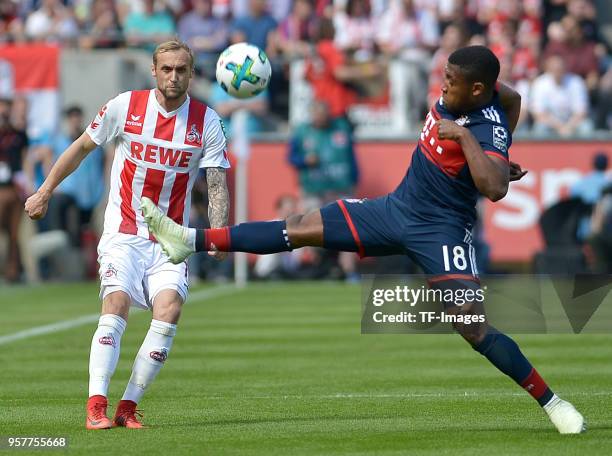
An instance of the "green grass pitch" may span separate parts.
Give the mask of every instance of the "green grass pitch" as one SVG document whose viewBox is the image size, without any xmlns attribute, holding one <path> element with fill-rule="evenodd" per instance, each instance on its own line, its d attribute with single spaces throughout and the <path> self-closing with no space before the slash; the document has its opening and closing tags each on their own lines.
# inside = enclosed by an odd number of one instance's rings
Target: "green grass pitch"
<svg viewBox="0 0 612 456">
<path fill-rule="evenodd" d="M 195 298 L 186 305 L 168 362 L 140 404 L 148 429 L 140 431 L 121 429 L 88 432 L 84 429 L 89 346 L 95 323 L 0 345 L 0 435 L 68 436 L 70 449 L 64 451 L 39 451 L 35 454 L 291 455 L 453 455 L 494 454 L 581 455 L 612 454 L 612 335 L 567 335 L 515 336 L 523 350 L 556 392 L 574 403 L 587 419 L 590 431 L 580 436 L 560 436 L 534 401 L 455 335 L 360 335 L 360 287 L 327 283 L 253 285 L 242 291 L 231 290 L 213 299 L 196 299 L 200 291 L 191 290 Z M 94 313 L 99 309 L 96 284 L 47 286 L 36 288 L 3 288 L 1 292 L 0 337 L 22 330 Z M 122 344 L 121 358 L 110 388 L 109 404 L 117 404 L 128 379 L 133 359 L 151 319 L 148 312 L 132 313 Z M 24 454 L 28 451 L 0 451 L 4 453 Z"/>
</svg>

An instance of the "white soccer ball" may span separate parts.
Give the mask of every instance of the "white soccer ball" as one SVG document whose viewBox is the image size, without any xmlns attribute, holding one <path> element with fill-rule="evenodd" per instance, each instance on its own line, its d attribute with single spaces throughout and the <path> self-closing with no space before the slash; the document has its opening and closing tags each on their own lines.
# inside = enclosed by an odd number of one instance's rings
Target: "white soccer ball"
<svg viewBox="0 0 612 456">
<path fill-rule="evenodd" d="M 216 79 L 225 92 L 234 97 L 239 98 L 248 98 L 257 95 L 266 89 L 271 77 L 271 68 L 269 60 L 264 51 L 249 43 L 241 42 L 230 46 L 221 53 L 217 62 L 216 71 Z"/>
</svg>

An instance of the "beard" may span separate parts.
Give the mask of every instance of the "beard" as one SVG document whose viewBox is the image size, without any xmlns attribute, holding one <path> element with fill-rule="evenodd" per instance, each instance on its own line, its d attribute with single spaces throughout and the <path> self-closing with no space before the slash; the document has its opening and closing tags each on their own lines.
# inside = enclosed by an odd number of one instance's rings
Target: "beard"
<svg viewBox="0 0 612 456">
<path fill-rule="evenodd" d="M 160 91 L 167 100 L 173 100 L 178 99 L 185 95 L 186 91 L 187 93 L 187 88 L 171 87 L 172 88 L 166 87 L 162 89 L 160 89 Z"/>
</svg>

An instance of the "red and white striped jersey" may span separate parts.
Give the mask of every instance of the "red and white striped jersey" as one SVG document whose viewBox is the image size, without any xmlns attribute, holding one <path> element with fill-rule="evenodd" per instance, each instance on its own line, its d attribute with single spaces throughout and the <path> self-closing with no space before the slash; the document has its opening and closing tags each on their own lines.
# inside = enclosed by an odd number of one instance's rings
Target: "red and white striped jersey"
<svg viewBox="0 0 612 456">
<path fill-rule="evenodd" d="M 140 211 L 140 198 L 146 195 L 157 204 L 159 208 L 177 223 L 184 225 L 188 222 L 191 200 L 191 193 L 199 168 L 214 167 L 229 168 L 223 123 L 216 112 L 202 103 L 188 97 L 184 103 L 174 111 L 168 113 L 158 103 L 154 90 L 124 92 L 108 102 L 99 112 L 85 131 L 97 145 L 102 145 L 116 139 L 116 149 L 111 173 L 109 198 L 105 214 L 104 233 L 124 233 L 149 238 L 149 232 Z"/>
</svg>

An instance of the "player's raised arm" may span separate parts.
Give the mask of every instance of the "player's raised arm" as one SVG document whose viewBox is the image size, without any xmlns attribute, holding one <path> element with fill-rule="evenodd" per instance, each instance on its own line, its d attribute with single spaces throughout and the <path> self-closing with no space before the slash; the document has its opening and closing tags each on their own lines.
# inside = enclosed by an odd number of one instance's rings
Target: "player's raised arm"
<svg viewBox="0 0 612 456">
<path fill-rule="evenodd" d="M 508 120 L 508 125 L 511 133 L 513 133 L 517 125 L 520 116 L 521 108 L 521 95 L 511 87 L 502 82 L 498 82 L 496 88 L 498 92 L 501 106 L 505 113 Z M 517 181 L 527 174 L 528 170 L 523 170 L 519 164 L 514 162 L 510 161 L 510 182 Z"/>
<path fill-rule="evenodd" d="M 223 122 L 215 111 L 209 108 L 206 112 L 204 138 L 204 156 L 199 163 L 200 167 L 205 169 L 209 200 L 208 213 L 211 228 L 221 228 L 228 225 L 230 201 L 226 178 L 226 169 L 230 167 L 227 152 L 227 141 L 225 129 Z M 227 253 L 215 250 L 208 254 L 219 260 L 226 259 Z"/>
<path fill-rule="evenodd" d="M 505 113 L 508 120 L 508 125 L 511 133 L 513 133 L 517 125 L 519 119 L 521 108 L 521 95 L 509 86 L 502 82 L 498 82 L 496 88 L 498 92 L 500 103 Z"/>
<path fill-rule="evenodd" d="M 228 225 L 229 215 L 229 192 L 227 187 L 226 172 L 225 168 L 215 168 L 206 168 L 206 175 L 208 190 L 208 197 L 209 201 L 208 212 L 209 220 L 211 228 L 220 228 Z M 214 251 L 210 253 L 217 259 L 222 260 L 227 256 L 227 252 Z"/>
<path fill-rule="evenodd" d="M 211 228 L 218 228 L 227 226 L 229 217 L 229 193 L 226 180 L 226 170 L 223 168 L 206 168 L 206 176 L 208 188 L 208 195 L 209 203 L 208 212 Z"/>
<path fill-rule="evenodd" d="M 97 145 L 85 131 L 83 134 L 72 143 L 60 157 L 50 170 L 49 174 L 37 192 L 28 198 L 25 204 L 25 211 L 31 219 L 40 219 L 46 214 L 48 207 L 48 203 L 55 188 L 69 175 L 78 167 L 81 162 Z"/>
<path fill-rule="evenodd" d="M 474 183 L 481 194 L 494 202 L 503 198 L 507 194 L 509 183 L 509 168 L 508 163 L 501 158 L 485 154 L 477 139 L 474 136 L 467 128 L 463 127 L 448 119 L 443 119 L 438 121 L 438 135 L 440 139 L 448 139 L 458 142 L 461 146 L 469 167 Z"/>
</svg>

